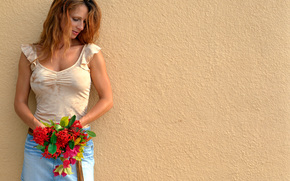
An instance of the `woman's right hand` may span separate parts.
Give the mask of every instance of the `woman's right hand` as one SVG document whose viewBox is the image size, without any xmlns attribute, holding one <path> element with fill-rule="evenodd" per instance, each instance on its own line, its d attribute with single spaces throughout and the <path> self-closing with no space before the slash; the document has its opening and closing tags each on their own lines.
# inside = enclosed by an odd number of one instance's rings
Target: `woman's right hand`
<svg viewBox="0 0 290 181">
<path fill-rule="evenodd" d="M 38 121 L 35 117 L 33 121 L 34 125 L 35 126 L 29 127 L 33 130 L 37 127 L 43 127 L 41 128 L 47 127 L 39 121 Z"/>
</svg>

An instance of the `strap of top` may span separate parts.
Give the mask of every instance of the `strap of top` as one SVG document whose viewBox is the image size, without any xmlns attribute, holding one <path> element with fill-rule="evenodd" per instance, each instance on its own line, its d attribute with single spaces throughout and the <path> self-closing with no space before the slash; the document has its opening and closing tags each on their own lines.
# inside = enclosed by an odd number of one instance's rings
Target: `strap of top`
<svg viewBox="0 0 290 181">
<path fill-rule="evenodd" d="M 86 70 L 88 70 L 88 65 L 92 58 L 93 58 L 94 54 L 97 54 L 101 49 L 100 47 L 94 44 L 87 44 L 85 48 L 84 52 L 81 58 L 81 67 L 85 69 Z"/>
<path fill-rule="evenodd" d="M 84 50 L 84 52 L 81 58 L 81 67 L 86 70 L 89 70 L 88 65 L 94 55 L 94 54 L 98 53 L 101 49 L 100 47 L 94 44 L 87 44 Z M 31 65 L 31 70 L 34 70 L 36 65 L 35 59 L 36 61 L 37 57 L 37 54 L 35 48 L 34 49 L 33 45 L 27 44 L 22 44 L 21 47 L 21 49 L 24 54 L 29 61 L 30 61 Z"/>
<path fill-rule="evenodd" d="M 23 52 L 26 57 L 31 63 L 36 60 L 37 56 L 36 51 L 35 51 L 33 46 L 29 44 L 22 44 L 21 47 L 22 52 Z"/>
</svg>

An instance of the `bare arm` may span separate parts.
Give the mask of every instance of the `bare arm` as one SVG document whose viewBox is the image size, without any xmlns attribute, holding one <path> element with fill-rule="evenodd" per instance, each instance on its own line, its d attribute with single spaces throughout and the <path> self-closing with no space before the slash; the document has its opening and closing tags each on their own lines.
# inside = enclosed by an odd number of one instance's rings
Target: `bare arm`
<svg viewBox="0 0 290 181">
<path fill-rule="evenodd" d="M 84 126 L 95 120 L 101 116 L 105 113 L 110 109 L 112 108 L 113 104 L 113 99 L 111 86 L 109 78 L 107 74 L 105 62 L 103 56 L 101 52 L 98 52 L 96 55 L 95 53 L 89 65 L 90 69 L 90 72 L 93 84 L 95 87 L 97 91 L 99 96 L 99 100 L 98 101 L 93 107 L 85 116 L 80 119 L 81 124 Z"/>
<path fill-rule="evenodd" d="M 18 77 L 16 87 L 16 92 L 15 96 L 14 105 L 15 111 L 18 115 L 24 122 L 26 124 L 31 128 L 34 129 L 38 126 L 40 126 L 44 127 L 44 125 L 37 120 L 33 115 L 30 110 L 28 106 L 28 100 L 30 89 L 30 75 L 31 77 L 30 63 L 27 59 L 23 53 L 22 53 L 19 61 L 18 70 Z"/>
</svg>

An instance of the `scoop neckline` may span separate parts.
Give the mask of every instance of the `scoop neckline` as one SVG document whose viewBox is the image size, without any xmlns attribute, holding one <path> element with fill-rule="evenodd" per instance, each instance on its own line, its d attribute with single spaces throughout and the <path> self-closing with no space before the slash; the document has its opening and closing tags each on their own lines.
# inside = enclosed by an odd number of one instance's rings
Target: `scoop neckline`
<svg viewBox="0 0 290 181">
<path fill-rule="evenodd" d="M 77 65 L 81 58 L 83 53 L 86 46 L 86 43 L 82 48 L 81 52 L 76 62 L 71 66 L 62 70 L 58 71 L 52 70 L 44 66 L 37 60 L 39 65 L 43 68 L 49 71 L 57 74 L 60 73 L 67 71 L 71 69 Z"/>
</svg>

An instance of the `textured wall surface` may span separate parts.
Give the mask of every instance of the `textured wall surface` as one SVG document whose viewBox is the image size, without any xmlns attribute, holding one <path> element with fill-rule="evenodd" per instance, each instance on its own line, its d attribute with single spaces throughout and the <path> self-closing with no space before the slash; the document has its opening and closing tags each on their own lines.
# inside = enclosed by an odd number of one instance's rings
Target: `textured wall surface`
<svg viewBox="0 0 290 181">
<path fill-rule="evenodd" d="M 194 180 L 217 181 L 231 180 L 248 181 L 266 180 L 273 181 L 290 180 L 290 76 L 290 0 L 204 0 L 200 1 L 188 0 L 129 0 L 125 1 L 113 0 L 99 0 L 103 15 L 101 36 L 97 43 L 101 47 L 105 57 L 114 92 L 114 108 L 101 118 L 93 123 L 93 129 L 97 134 L 95 141 L 95 178 L 99 181 L 157 181 L 162 180 L 171 181 L 190 181 Z M 0 161 L 0 180 L 19 181 L 22 166 L 24 139 L 28 127 L 14 114 L 13 103 L 21 43 L 32 43 L 37 41 L 51 0 L 28 0 L 24 1 L 2 0 L 0 4 L 1 30 L 0 36 L 1 84 L 0 94 L 1 100 Z M 96 92 L 92 91 L 90 106 L 96 101 Z M 32 111 L 36 107 L 32 93 L 30 103 Z"/>
</svg>

